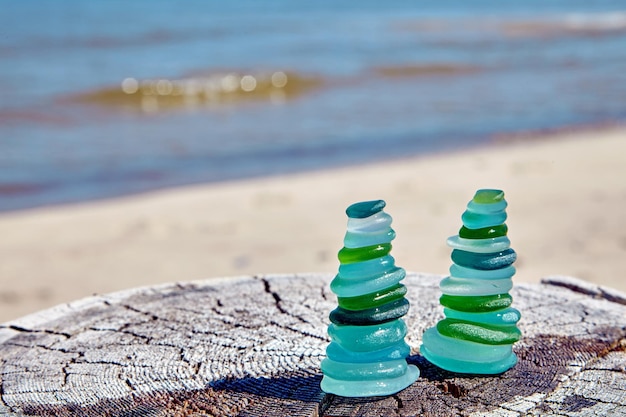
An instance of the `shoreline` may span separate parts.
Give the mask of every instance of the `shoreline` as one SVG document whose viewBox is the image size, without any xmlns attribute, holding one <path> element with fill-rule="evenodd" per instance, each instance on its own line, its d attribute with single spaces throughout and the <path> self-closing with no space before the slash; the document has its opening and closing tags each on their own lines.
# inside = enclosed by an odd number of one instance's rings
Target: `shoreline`
<svg viewBox="0 0 626 417">
<path fill-rule="evenodd" d="M 445 275 L 451 262 L 445 239 L 459 231 L 461 213 L 477 188 L 502 188 L 509 202 L 509 236 L 518 255 L 516 282 L 536 282 L 549 275 L 568 275 L 624 291 L 626 284 L 621 278 L 626 269 L 626 237 L 621 220 L 626 209 L 626 128 L 622 124 L 578 129 L 567 127 L 537 134 L 507 134 L 493 137 L 487 144 L 455 151 L 442 151 L 391 160 L 310 171 L 165 189 L 106 199 L 42 207 L 0 213 L 0 257 L 0 322 L 90 295 L 167 282 L 268 273 L 336 272 L 346 221 L 344 209 L 355 201 L 384 198 L 397 235 L 392 252 L 398 265 L 410 271 Z"/>
</svg>

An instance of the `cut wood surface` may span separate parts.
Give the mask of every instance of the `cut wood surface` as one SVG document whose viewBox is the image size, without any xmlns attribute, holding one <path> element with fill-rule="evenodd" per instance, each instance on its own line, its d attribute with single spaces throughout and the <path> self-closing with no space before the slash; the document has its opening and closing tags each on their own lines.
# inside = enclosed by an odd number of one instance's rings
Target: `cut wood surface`
<svg viewBox="0 0 626 417">
<path fill-rule="evenodd" d="M 522 312 L 522 340 L 513 347 L 520 360 L 513 369 L 494 377 L 459 375 L 445 372 L 428 363 L 419 353 L 422 332 L 442 318 L 442 308 L 438 305 L 440 276 L 409 273 L 405 282 L 412 308 L 405 318 L 410 331 L 407 340 L 413 351 L 408 360 L 419 367 L 422 375 L 415 384 L 395 395 L 386 398 L 352 399 L 323 394 L 319 387 L 321 376 L 319 365 L 329 341 L 326 332 L 329 312 L 336 307 L 336 299 L 328 287 L 332 275 L 308 274 L 261 276 L 191 282 L 135 289 L 81 300 L 0 325 L 0 416 L 402 416 L 422 415 L 427 416 L 617 416 L 626 415 L 626 295 L 567 277 L 552 277 L 539 284 L 517 284 L 512 291 L 514 306 Z"/>
</svg>

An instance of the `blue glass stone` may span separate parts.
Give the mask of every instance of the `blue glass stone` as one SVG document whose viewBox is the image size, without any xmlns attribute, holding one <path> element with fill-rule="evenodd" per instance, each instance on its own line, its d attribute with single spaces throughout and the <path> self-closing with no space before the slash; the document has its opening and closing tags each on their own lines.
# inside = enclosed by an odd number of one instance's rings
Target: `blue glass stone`
<svg viewBox="0 0 626 417">
<path fill-rule="evenodd" d="M 386 205 L 385 201 L 381 200 L 374 200 L 372 201 L 368 201 L 355 203 L 349 206 L 346 210 L 346 214 L 351 218 L 365 218 L 373 215 L 383 210 Z"/>
<path fill-rule="evenodd" d="M 458 265 L 465 267 L 482 270 L 492 270 L 506 267 L 515 262 L 517 255 L 513 249 L 507 249 L 503 251 L 494 253 L 476 253 L 454 249 L 451 255 L 452 261 Z"/>
<path fill-rule="evenodd" d="M 339 307 L 332 311 L 329 317 L 331 322 L 336 324 L 357 325 L 370 325 L 382 323 L 400 318 L 408 312 L 409 308 L 409 303 L 407 299 L 402 298 L 395 301 L 379 306 L 368 309 L 355 311 L 353 310 L 347 310 Z"/>
<path fill-rule="evenodd" d="M 462 215 L 462 221 L 464 226 L 470 229 L 479 229 L 487 227 L 501 225 L 506 221 L 507 217 L 506 212 L 500 212 L 489 214 L 484 214 L 471 212 L 466 210 Z"/>
</svg>

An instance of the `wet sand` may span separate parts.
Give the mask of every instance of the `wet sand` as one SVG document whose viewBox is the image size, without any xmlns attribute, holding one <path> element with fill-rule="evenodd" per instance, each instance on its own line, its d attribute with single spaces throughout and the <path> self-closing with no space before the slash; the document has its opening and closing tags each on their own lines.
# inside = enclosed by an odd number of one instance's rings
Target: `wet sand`
<svg viewBox="0 0 626 417">
<path fill-rule="evenodd" d="M 412 271 L 446 274 L 451 261 L 445 239 L 458 231 L 465 206 L 477 188 L 502 188 L 509 203 L 509 236 L 518 255 L 516 282 L 536 282 L 549 275 L 569 275 L 626 292 L 626 230 L 623 223 L 626 211 L 626 128 L 615 127 L 583 131 L 568 131 L 494 142 L 489 146 L 451 153 L 423 156 L 322 171 L 179 188 L 114 199 L 0 214 L 0 322 L 85 296 L 158 283 L 262 273 L 337 272 L 336 252 L 341 248 L 346 221 L 345 207 L 359 200 L 385 199 L 397 236 L 391 253 L 399 266 Z"/>
</svg>

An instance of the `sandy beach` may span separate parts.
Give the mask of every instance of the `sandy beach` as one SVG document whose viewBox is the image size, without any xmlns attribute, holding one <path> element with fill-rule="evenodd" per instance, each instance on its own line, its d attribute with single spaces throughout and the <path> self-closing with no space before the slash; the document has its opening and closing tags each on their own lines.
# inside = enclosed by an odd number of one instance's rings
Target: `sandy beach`
<svg viewBox="0 0 626 417">
<path fill-rule="evenodd" d="M 509 236 L 518 255 L 516 282 L 536 282 L 548 275 L 569 275 L 626 292 L 626 128 L 617 127 L 558 133 L 497 141 L 487 147 L 328 170 L 172 189 L 121 198 L 0 214 L 0 322 L 86 296 L 159 283 L 264 273 L 335 272 L 338 266 L 336 254 L 341 247 L 346 224 L 345 207 L 358 200 L 385 199 L 397 234 L 392 252 L 397 264 L 411 271 L 446 274 L 451 261 L 445 238 L 458 232 L 465 206 L 477 188 L 502 188 L 509 203 Z"/>
</svg>

